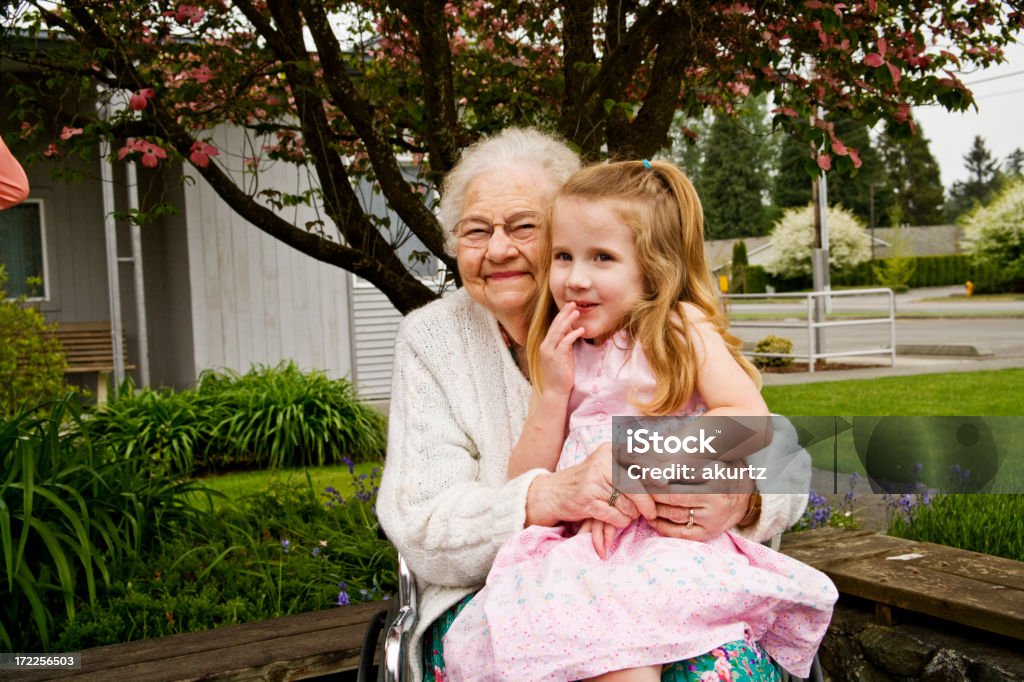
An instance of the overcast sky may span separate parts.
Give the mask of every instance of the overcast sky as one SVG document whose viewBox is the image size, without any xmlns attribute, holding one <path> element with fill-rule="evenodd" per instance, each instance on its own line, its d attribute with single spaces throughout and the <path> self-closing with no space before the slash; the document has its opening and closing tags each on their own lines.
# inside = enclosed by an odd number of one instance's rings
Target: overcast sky
<svg viewBox="0 0 1024 682">
<path fill-rule="evenodd" d="M 954 181 L 967 179 L 962 157 L 968 152 L 976 135 L 981 135 L 990 151 L 1002 163 L 1015 148 L 1024 148 L 1024 46 L 1018 43 L 1005 49 L 1007 63 L 981 71 L 960 74 L 960 78 L 973 90 L 978 108 L 964 113 L 950 113 L 938 105 L 916 108 L 914 115 L 930 142 L 930 149 L 940 165 L 942 182 L 948 189 Z"/>
</svg>

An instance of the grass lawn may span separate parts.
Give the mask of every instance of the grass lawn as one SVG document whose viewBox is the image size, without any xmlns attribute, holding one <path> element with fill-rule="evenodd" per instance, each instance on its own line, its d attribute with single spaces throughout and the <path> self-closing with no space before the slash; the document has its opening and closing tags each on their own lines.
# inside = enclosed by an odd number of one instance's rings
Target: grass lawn
<svg viewBox="0 0 1024 682">
<path fill-rule="evenodd" d="M 970 416 L 993 417 L 985 422 L 990 428 L 1000 456 L 998 482 L 1014 492 L 1024 489 L 1024 403 L 1019 387 L 1024 384 L 1024 368 L 992 371 L 938 374 L 764 387 L 763 394 L 772 412 L 789 416 L 833 415 L 847 417 L 892 416 Z M 825 440 L 809 448 L 816 467 L 832 469 L 834 456 L 838 458 L 839 472 L 865 472 L 854 445 L 854 431 L 845 431 L 837 440 Z M 916 427 L 934 438 L 929 448 L 922 447 L 922 458 L 927 462 L 931 453 L 937 461 L 944 451 L 949 451 L 948 443 L 935 441 L 933 433 L 928 434 L 928 424 L 907 420 L 908 438 L 916 437 L 912 432 Z M 876 420 L 854 420 L 854 430 L 862 423 L 869 428 Z"/>
<path fill-rule="evenodd" d="M 355 482 L 346 465 L 334 465 L 323 467 L 235 472 L 205 477 L 198 479 L 202 485 L 225 495 L 225 498 L 213 498 L 214 506 L 217 509 L 246 495 L 266 491 L 281 486 L 307 485 L 307 475 L 315 491 L 320 493 L 329 486 L 336 488 L 344 499 L 354 494 Z M 354 477 L 364 474 L 370 476 L 373 469 L 383 467 L 383 462 L 367 462 L 355 464 Z M 206 505 L 206 496 L 195 495 L 196 504 Z"/>
</svg>

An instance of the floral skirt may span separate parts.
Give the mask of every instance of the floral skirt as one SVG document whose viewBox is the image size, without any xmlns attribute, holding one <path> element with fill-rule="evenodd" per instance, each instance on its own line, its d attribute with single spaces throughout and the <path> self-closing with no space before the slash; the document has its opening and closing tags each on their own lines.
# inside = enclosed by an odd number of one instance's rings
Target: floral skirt
<svg viewBox="0 0 1024 682">
<path fill-rule="evenodd" d="M 726 644 L 700 656 L 667 665 L 662 669 L 661 682 L 711 682 L 728 681 L 745 682 L 749 681 L 770 682 L 781 680 L 780 673 L 766 652 L 755 641 L 739 640 Z M 438 618 L 425 634 L 423 643 L 424 677 L 425 682 L 445 682 L 443 637 L 460 612 L 474 595 L 468 595 Z"/>
</svg>

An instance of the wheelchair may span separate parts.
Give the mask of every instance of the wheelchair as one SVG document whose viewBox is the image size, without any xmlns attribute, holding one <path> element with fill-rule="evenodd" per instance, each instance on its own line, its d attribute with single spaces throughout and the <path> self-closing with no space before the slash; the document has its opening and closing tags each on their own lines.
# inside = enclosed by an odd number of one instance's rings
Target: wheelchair
<svg viewBox="0 0 1024 682">
<path fill-rule="evenodd" d="M 408 682 L 413 679 L 411 665 L 422 665 L 420 658 L 409 655 L 409 640 L 417 619 L 416 607 L 417 601 L 417 591 L 415 577 L 400 553 L 398 559 L 398 594 L 388 609 L 379 611 L 369 624 L 363 640 L 357 682 Z M 817 653 L 812 663 L 809 681 L 814 682 L 825 682 Z M 783 682 L 797 682 L 804 679 L 793 676 L 779 668 Z M 782 536 L 774 536 L 770 542 L 772 549 L 778 550 Z M 374 662 L 379 655 L 379 666 Z"/>
</svg>

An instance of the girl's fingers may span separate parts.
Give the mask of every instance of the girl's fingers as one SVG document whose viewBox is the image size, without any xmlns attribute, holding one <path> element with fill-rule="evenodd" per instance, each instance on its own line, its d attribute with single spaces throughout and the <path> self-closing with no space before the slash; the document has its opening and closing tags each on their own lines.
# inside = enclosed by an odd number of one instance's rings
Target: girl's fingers
<svg viewBox="0 0 1024 682">
<path fill-rule="evenodd" d="M 596 552 L 603 560 L 605 557 L 605 536 L 604 529 L 608 525 L 596 521 L 595 523 L 591 524 L 592 542 Z"/>
</svg>

